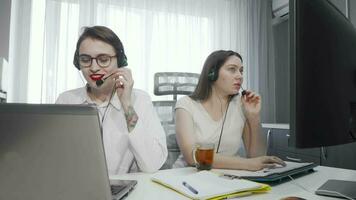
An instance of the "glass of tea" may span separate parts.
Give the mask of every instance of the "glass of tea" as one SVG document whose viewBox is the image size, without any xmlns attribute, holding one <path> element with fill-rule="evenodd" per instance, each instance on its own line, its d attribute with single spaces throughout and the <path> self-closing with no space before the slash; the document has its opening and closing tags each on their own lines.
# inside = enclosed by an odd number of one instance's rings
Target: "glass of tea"
<svg viewBox="0 0 356 200">
<path fill-rule="evenodd" d="M 193 157 L 195 164 L 196 168 L 199 170 L 210 170 L 212 167 L 214 155 L 214 151 L 215 147 L 214 143 L 197 143 L 194 149 L 193 150 Z"/>
</svg>

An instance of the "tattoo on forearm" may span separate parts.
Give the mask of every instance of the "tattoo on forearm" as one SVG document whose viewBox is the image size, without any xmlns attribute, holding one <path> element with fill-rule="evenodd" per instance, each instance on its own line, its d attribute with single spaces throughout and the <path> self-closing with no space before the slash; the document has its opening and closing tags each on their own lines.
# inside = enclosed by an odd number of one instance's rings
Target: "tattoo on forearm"
<svg viewBox="0 0 356 200">
<path fill-rule="evenodd" d="M 130 132 L 134 129 L 136 125 L 138 120 L 138 116 L 135 111 L 133 107 L 134 106 L 129 106 L 127 112 L 125 112 L 125 114 L 127 125 L 128 131 Z"/>
</svg>

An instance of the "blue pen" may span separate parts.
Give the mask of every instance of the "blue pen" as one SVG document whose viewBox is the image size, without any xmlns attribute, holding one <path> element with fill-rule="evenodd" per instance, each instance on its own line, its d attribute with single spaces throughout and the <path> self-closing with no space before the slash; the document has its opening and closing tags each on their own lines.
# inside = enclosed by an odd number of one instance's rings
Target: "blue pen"
<svg viewBox="0 0 356 200">
<path fill-rule="evenodd" d="M 195 194 L 198 194 L 198 191 L 192 187 L 192 186 L 187 183 L 187 182 L 184 181 L 182 182 L 183 186 L 184 186 L 189 189 L 189 190 Z"/>
</svg>

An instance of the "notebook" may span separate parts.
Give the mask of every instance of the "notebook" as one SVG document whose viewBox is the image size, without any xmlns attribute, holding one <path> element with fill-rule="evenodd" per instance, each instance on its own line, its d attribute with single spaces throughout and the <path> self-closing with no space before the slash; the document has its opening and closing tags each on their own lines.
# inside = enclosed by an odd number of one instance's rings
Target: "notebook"
<svg viewBox="0 0 356 200">
<path fill-rule="evenodd" d="M 278 165 L 273 168 L 269 168 L 263 169 L 259 171 L 234 170 L 222 169 L 213 169 L 214 172 L 221 174 L 226 177 L 235 178 L 240 178 L 247 179 L 253 181 L 261 182 L 271 184 L 276 184 L 280 183 L 285 180 L 290 179 L 290 176 L 295 177 L 307 174 L 313 172 L 313 168 L 317 166 L 316 164 L 307 162 L 303 163 L 285 161 L 286 165 L 285 167 Z"/>
<path fill-rule="evenodd" d="M 170 173 L 164 172 L 165 173 L 158 172 L 151 177 L 151 180 L 162 185 L 171 189 L 189 198 L 194 199 L 222 199 L 245 196 L 250 195 L 254 193 L 259 193 L 266 192 L 270 190 L 270 186 L 263 184 L 258 183 L 247 180 L 239 179 L 231 179 L 222 177 L 217 174 L 210 171 L 200 171 L 195 173 L 186 175 L 175 175 L 174 173 Z"/>
<path fill-rule="evenodd" d="M 125 188 L 119 192 L 115 197 L 111 195 L 111 191 L 102 141 L 98 115 L 96 109 L 92 107 L 73 105 L 5 104 L 0 104 L 0 199 L 10 200 L 17 199 L 38 200 L 45 199 L 58 200 L 62 199 L 91 200 L 102 199 L 107 200 L 124 196 L 134 187 L 136 181 L 125 184 Z"/>
</svg>

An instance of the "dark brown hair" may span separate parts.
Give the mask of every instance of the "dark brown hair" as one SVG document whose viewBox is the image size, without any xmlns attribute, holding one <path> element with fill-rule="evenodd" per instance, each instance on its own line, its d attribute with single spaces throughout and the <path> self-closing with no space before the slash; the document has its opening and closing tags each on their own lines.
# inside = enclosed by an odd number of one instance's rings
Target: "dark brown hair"
<svg viewBox="0 0 356 200">
<path fill-rule="evenodd" d="M 127 65 L 127 58 L 124 52 L 124 48 L 121 41 L 117 35 L 110 29 L 104 26 L 95 26 L 91 27 L 84 27 L 84 30 L 77 42 L 76 49 L 74 56 L 73 63 L 78 70 L 80 70 L 79 60 L 79 48 L 83 40 L 87 39 L 85 38 L 90 38 L 102 41 L 110 45 L 114 48 L 117 57 L 118 63 L 118 67 L 128 66 Z"/>
<path fill-rule="evenodd" d="M 230 56 L 236 56 L 240 59 L 242 63 L 242 58 L 240 54 L 231 50 L 219 50 L 211 53 L 207 58 L 203 66 L 202 72 L 201 72 L 199 80 L 194 92 L 189 96 L 194 100 L 199 100 L 203 101 L 210 97 L 210 96 L 212 92 L 212 85 L 214 81 L 212 81 L 209 77 L 209 73 L 215 72 L 218 77 L 219 70 Z"/>
</svg>

